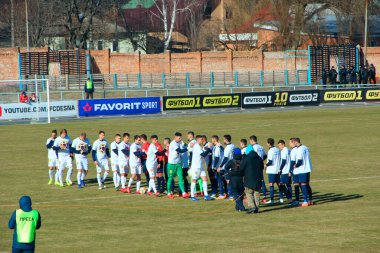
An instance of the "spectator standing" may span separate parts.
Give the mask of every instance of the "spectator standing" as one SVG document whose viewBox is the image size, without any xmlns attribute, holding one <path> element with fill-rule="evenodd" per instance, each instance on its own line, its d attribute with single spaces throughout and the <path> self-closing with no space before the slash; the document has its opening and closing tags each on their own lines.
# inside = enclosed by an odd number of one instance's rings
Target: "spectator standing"
<svg viewBox="0 0 380 253">
<path fill-rule="evenodd" d="M 90 99 L 89 98 L 93 99 L 94 87 L 92 80 L 89 78 L 88 78 L 85 84 L 84 90 L 85 90 L 86 95 L 86 99 Z"/>
<path fill-rule="evenodd" d="M 332 66 L 329 72 L 329 78 L 330 84 L 336 84 L 337 76 L 338 75 L 337 71 L 336 71 L 334 66 Z"/>
</svg>

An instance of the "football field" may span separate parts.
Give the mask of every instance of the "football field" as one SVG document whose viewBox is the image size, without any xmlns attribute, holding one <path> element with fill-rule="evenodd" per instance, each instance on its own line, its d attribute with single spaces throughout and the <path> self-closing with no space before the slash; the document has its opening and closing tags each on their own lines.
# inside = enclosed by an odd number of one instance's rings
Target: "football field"
<svg viewBox="0 0 380 253">
<path fill-rule="evenodd" d="M 13 210 L 17 209 L 20 196 L 31 195 L 33 208 L 38 210 L 42 217 L 42 227 L 37 233 L 36 252 L 232 252 L 379 252 L 380 239 L 380 106 L 331 109 L 316 108 L 294 111 L 252 112 L 241 114 L 232 114 L 201 116 L 184 116 L 138 119 L 120 119 L 73 121 L 54 123 L 50 125 L 0 125 L 0 252 L 10 252 L 13 231 L 7 229 L 7 223 Z M 225 200 L 191 202 L 187 199 L 176 198 L 172 200 L 165 197 L 151 197 L 144 195 L 124 194 L 114 190 L 110 175 L 105 190 L 98 191 L 94 164 L 90 163 L 87 187 L 79 190 L 76 186 L 62 188 L 48 185 L 47 151 L 44 145 L 52 129 L 67 128 L 69 136 L 73 139 L 85 130 L 91 142 L 95 141 L 98 130 L 104 130 L 109 143 L 113 141 L 114 134 L 128 132 L 132 135 L 144 133 L 148 135 L 157 134 L 161 142 L 164 137 L 172 138 L 175 131 L 184 133 L 192 129 L 196 134 L 217 135 L 231 134 L 235 145 L 243 138 L 256 134 L 262 147 L 268 137 L 273 137 L 276 141 L 298 136 L 310 150 L 313 164 L 311 180 L 316 205 L 305 208 L 287 208 L 285 204 L 260 208 L 261 213 L 249 215 L 235 212 L 233 201 Z M 72 180 L 76 182 L 76 170 L 74 166 Z"/>
</svg>

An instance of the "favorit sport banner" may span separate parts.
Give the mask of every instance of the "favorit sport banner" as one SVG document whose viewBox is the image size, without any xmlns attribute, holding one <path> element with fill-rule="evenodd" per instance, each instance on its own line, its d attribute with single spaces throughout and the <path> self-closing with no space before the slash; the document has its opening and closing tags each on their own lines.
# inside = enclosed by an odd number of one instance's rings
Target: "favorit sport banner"
<svg viewBox="0 0 380 253">
<path fill-rule="evenodd" d="M 181 110 L 194 109 L 221 108 L 225 107 L 228 108 L 237 107 L 241 107 L 241 93 L 237 94 L 225 94 L 203 95 L 176 96 L 163 96 L 163 110 Z"/>
<path fill-rule="evenodd" d="M 28 103 L 18 103 L 0 104 L 0 120 L 25 119 L 31 119 L 39 117 L 40 118 L 47 118 L 47 102 L 43 102 L 38 104 L 36 103 L 26 104 Z M 51 101 L 50 104 L 50 113 L 51 117 L 76 117 L 78 112 L 77 101 Z"/>
<path fill-rule="evenodd" d="M 267 92 L 242 93 L 242 107 L 245 108 L 278 107 L 289 106 L 316 106 L 320 104 L 320 90 L 302 90 L 298 91 L 289 91 Z"/>
<path fill-rule="evenodd" d="M 99 116 L 122 115 L 150 114 L 157 114 L 161 112 L 160 97 L 144 97 L 140 98 L 129 98 L 107 99 L 81 100 L 78 101 L 79 116 Z"/>
</svg>

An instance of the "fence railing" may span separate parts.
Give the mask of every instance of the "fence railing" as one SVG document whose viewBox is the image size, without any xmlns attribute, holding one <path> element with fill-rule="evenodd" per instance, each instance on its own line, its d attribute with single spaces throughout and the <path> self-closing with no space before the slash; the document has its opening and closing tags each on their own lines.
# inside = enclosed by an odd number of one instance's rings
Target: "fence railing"
<svg viewBox="0 0 380 253">
<path fill-rule="evenodd" d="M 92 78 L 96 90 L 115 89 L 146 89 L 165 88 L 169 89 L 174 88 L 198 88 L 229 87 L 258 87 L 273 86 L 308 85 L 307 70 L 305 69 L 300 70 L 287 70 L 265 71 L 230 72 L 190 73 L 177 73 L 145 74 L 141 73 L 133 74 L 107 74 L 77 75 L 47 76 L 37 76 L 37 78 L 45 79 L 49 79 L 50 87 L 53 90 L 82 90 L 88 77 Z"/>
<path fill-rule="evenodd" d="M 188 95 L 211 94 L 233 93 L 246 92 L 254 92 L 277 91 L 295 90 L 316 89 L 334 89 L 359 87 L 372 87 L 379 88 L 380 85 L 374 85 L 329 85 L 325 86 L 321 85 L 286 85 L 288 86 L 280 85 L 269 86 L 235 87 L 234 86 L 228 87 L 212 87 L 204 88 L 200 87 L 178 88 L 163 88 L 141 89 L 107 89 L 95 91 L 94 98 L 118 98 L 139 97 L 162 96 Z M 57 90 L 55 91 L 50 91 L 50 101 L 56 101 L 73 100 L 84 99 L 85 95 L 84 91 L 76 90 Z M 4 92 L 0 94 L 0 103 L 15 103 L 19 102 L 19 92 Z M 38 95 L 41 102 L 46 102 L 46 92 L 40 92 Z"/>
</svg>

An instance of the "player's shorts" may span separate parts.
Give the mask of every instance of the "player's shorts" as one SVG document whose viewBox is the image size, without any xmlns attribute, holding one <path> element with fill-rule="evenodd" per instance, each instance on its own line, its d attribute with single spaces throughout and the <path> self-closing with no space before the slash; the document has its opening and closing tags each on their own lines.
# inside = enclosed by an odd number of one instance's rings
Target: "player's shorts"
<svg viewBox="0 0 380 253">
<path fill-rule="evenodd" d="M 139 165 L 130 165 L 131 174 L 137 174 L 141 175 L 142 171 L 142 167 L 141 164 Z"/>
<path fill-rule="evenodd" d="M 281 174 L 280 179 L 280 183 L 286 185 L 290 183 L 291 178 L 290 178 L 288 173 L 286 174 Z"/>
<path fill-rule="evenodd" d="M 197 180 L 201 177 L 206 177 L 206 173 L 204 169 L 203 168 L 195 169 L 197 168 L 193 168 L 188 171 L 188 172 L 192 179 L 193 180 Z"/>
<path fill-rule="evenodd" d="M 270 183 L 274 183 L 279 182 L 279 175 L 277 174 L 268 174 L 268 182 Z"/>
<path fill-rule="evenodd" d="M 57 167 L 58 163 L 58 159 L 56 157 L 54 158 L 49 158 L 48 161 L 48 167 Z"/>
<path fill-rule="evenodd" d="M 164 164 L 161 160 L 161 162 L 159 162 L 160 166 L 161 167 L 157 168 L 157 173 L 164 173 Z"/>
<path fill-rule="evenodd" d="M 292 177 L 293 183 L 294 184 L 299 184 L 300 183 L 299 174 L 293 174 L 293 179 Z"/>
<path fill-rule="evenodd" d="M 98 165 L 96 167 L 97 173 L 101 173 L 103 171 L 101 170 L 109 171 L 109 164 L 107 159 L 104 159 L 100 160 L 96 160 L 98 161 Z"/>
<path fill-rule="evenodd" d="M 155 177 L 157 172 L 157 165 L 158 165 L 157 163 L 153 164 L 152 165 L 147 163 L 146 166 L 150 178 Z"/>
<path fill-rule="evenodd" d="M 72 169 L 72 158 L 69 156 L 66 156 L 58 158 L 58 167 L 60 170 L 64 170 L 62 169 L 66 168 Z"/>
<path fill-rule="evenodd" d="M 129 172 L 129 164 L 128 162 L 124 162 L 120 163 L 120 161 L 118 165 L 120 173 L 123 174 L 128 174 Z"/>
<path fill-rule="evenodd" d="M 88 161 L 89 160 L 85 159 L 81 158 L 83 159 L 76 159 L 76 168 L 79 170 L 88 170 Z"/>
<path fill-rule="evenodd" d="M 112 161 L 111 162 L 111 168 L 113 172 L 118 171 L 119 171 L 119 167 L 118 162 Z"/>
<path fill-rule="evenodd" d="M 310 173 L 300 173 L 302 174 L 298 174 L 300 184 L 301 183 L 309 183 L 310 181 Z"/>
</svg>

